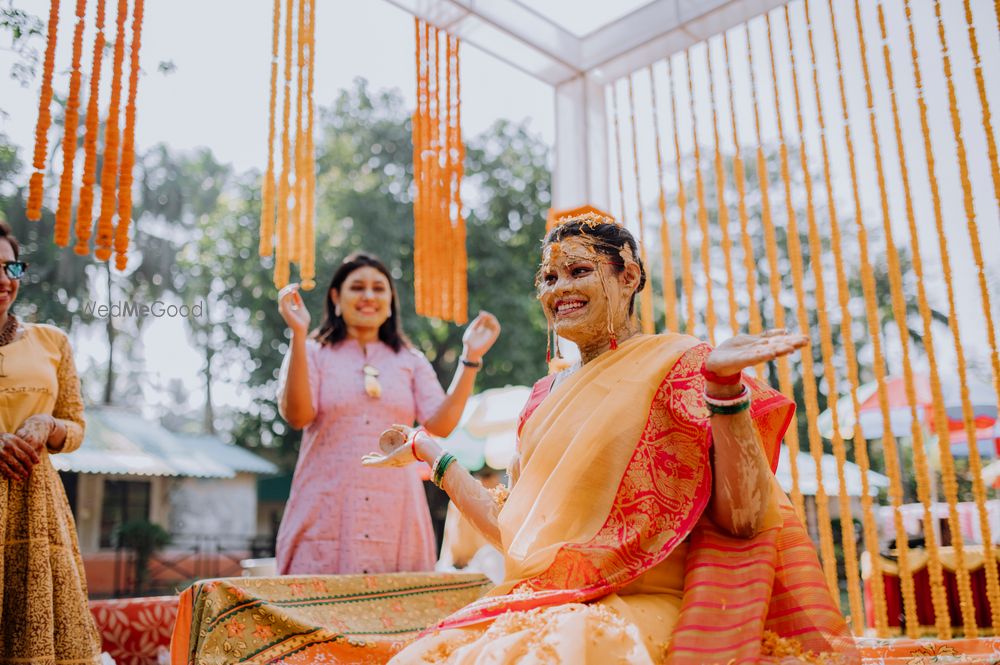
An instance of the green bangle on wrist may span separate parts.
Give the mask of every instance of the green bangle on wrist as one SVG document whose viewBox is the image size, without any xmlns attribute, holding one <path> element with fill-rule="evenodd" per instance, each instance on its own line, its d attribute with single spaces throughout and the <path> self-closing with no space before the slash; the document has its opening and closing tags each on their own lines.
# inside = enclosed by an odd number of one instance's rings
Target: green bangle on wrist
<svg viewBox="0 0 1000 665">
<path fill-rule="evenodd" d="M 435 485 L 440 488 L 443 480 L 444 475 L 451 463 L 453 463 L 456 458 L 450 453 L 445 452 L 434 466 L 432 480 Z"/>
<path fill-rule="evenodd" d="M 744 401 L 730 405 L 716 405 L 708 402 L 706 405 L 711 415 L 734 415 L 746 410 L 750 407 L 750 403 L 749 399 Z"/>
</svg>

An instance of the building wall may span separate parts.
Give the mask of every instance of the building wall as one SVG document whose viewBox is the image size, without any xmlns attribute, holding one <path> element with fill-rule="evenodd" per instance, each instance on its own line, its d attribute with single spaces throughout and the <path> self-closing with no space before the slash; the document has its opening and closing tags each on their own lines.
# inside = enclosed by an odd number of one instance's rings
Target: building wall
<svg viewBox="0 0 1000 665">
<path fill-rule="evenodd" d="M 233 479 L 215 479 L 193 478 L 171 479 L 168 493 L 169 515 L 166 524 L 170 533 L 192 535 L 209 535 L 227 538 L 250 538 L 257 534 L 257 507 L 256 476 L 241 472 Z"/>
</svg>

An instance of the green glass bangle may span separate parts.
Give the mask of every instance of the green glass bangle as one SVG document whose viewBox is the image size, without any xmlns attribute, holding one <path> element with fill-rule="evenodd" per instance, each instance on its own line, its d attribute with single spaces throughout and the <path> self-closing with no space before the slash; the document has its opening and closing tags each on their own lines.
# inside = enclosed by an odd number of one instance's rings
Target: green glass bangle
<svg viewBox="0 0 1000 665">
<path fill-rule="evenodd" d="M 445 473 L 448 467 L 456 458 L 450 453 L 445 453 L 442 457 L 440 461 L 436 466 L 434 474 L 433 481 L 436 486 L 440 487 Z"/>
<path fill-rule="evenodd" d="M 713 415 L 733 415 L 746 410 L 750 407 L 750 401 L 749 399 L 733 405 L 721 406 L 714 405 L 709 403 L 706 405 L 709 411 Z"/>
</svg>

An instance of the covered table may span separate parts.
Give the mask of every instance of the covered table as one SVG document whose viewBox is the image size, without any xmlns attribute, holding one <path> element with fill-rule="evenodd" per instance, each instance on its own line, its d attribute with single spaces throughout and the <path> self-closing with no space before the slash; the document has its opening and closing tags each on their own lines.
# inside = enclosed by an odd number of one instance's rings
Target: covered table
<svg viewBox="0 0 1000 665">
<path fill-rule="evenodd" d="M 283 663 L 290 665 L 318 662 L 357 663 L 383 663 L 423 629 L 483 595 L 493 584 L 480 574 L 421 573 L 400 573 L 378 575 L 247 577 L 199 581 L 181 594 L 171 645 L 172 665 L 198 665 L 202 663 Z"/>
<path fill-rule="evenodd" d="M 935 615 L 931 595 L 927 551 L 921 548 L 909 549 L 908 563 L 913 575 L 917 614 L 920 626 L 931 632 L 935 629 Z M 969 572 L 977 625 L 981 627 L 991 626 L 990 608 L 986 588 L 983 547 L 974 545 L 966 545 L 963 549 L 966 568 Z M 885 592 L 889 627 L 901 627 L 903 612 L 899 566 L 896 558 L 879 554 Z M 955 570 L 956 566 L 954 547 L 939 547 L 950 617 L 953 626 L 962 626 Z M 864 586 L 867 627 L 874 627 L 875 622 L 871 580 L 871 559 L 868 552 L 863 552 L 861 559 L 862 575 Z M 995 565 L 1000 558 L 1000 548 L 994 549 Z"/>
</svg>

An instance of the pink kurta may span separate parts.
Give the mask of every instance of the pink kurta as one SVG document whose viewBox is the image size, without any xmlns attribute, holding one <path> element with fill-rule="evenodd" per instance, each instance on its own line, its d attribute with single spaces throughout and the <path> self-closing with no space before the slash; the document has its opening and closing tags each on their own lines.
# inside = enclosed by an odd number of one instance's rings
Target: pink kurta
<svg viewBox="0 0 1000 665">
<path fill-rule="evenodd" d="M 329 347 L 309 339 L 306 344 L 310 384 L 317 417 L 305 428 L 288 503 L 277 536 L 277 566 L 279 574 L 330 574 L 377 573 L 432 570 L 435 559 L 435 539 L 418 465 L 396 468 L 362 468 L 362 455 L 377 450 L 379 434 L 390 425 L 423 422 L 436 412 L 445 395 L 428 360 L 417 351 L 404 348 L 397 353 L 382 342 L 370 343 L 365 349 L 351 338 Z M 362 369 L 366 362 L 378 369 L 382 393 L 380 398 L 369 397 L 364 390 Z M 289 359 L 286 355 L 278 391 L 283 390 Z"/>
</svg>

